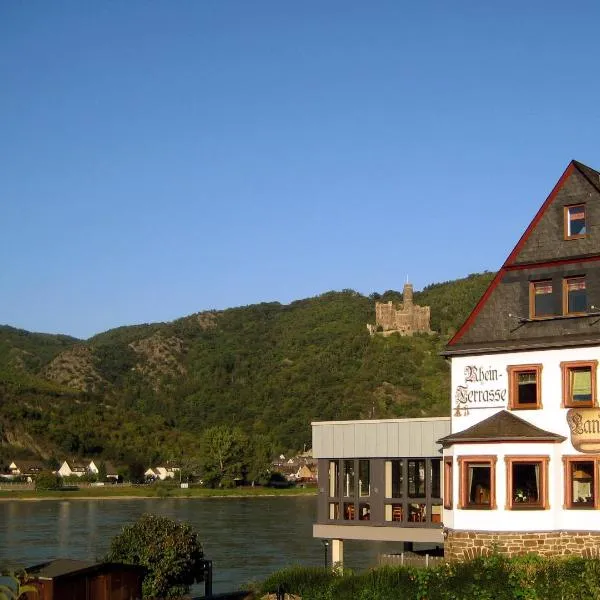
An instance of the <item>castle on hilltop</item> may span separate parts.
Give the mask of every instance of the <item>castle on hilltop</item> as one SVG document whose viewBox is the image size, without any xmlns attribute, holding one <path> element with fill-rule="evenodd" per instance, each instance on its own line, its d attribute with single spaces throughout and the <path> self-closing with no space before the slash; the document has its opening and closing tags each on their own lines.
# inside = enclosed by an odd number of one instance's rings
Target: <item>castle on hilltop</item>
<svg viewBox="0 0 600 600">
<path fill-rule="evenodd" d="M 409 336 L 419 332 L 430 333 L 430 306 L 420 306 L 413 303 L 413 286 L 409 283 L 405 283 L 403 290 L 403 302 L 395 307 L 392 301 L 386 302 L 376 302 L 376 324 L 367 324 L 367 328 L 372 336 L 377 333 L 386 336 L 396 333 L 405 336 Z"/>
</svg>

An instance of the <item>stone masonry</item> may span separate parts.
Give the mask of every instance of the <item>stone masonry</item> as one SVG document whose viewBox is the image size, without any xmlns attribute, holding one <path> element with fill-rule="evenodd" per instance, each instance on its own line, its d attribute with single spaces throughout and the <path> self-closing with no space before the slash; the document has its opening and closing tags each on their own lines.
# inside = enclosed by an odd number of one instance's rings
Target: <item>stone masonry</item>
<svg viewBox="0 0 600 600">
<path fill-rule="evenodd" d="M 386 303 L 376 302 L 376 325 L 367 324 L 367 328 L 371 334 L 379 333 L 385 336 L 395 333 L 405 336 L 410 336 L 417 332 L 421 332 L 430 333 L 430 306 L 420 306 L 413 304 L 413 288 L 412 284 L 406 283 L 403 290 L 403 303 L 395 307 L 392 301 Z"/>
<path fill-rule="evenodd" d="M 444 533 L 445 537 L 444 552 L 445 559 L 451 561 L 463 561 L 490 554 L 495 552 L 502 555 L 511 556 L 533 552 L 545 556 L 559 556 L 574 555 L 586 557 L 600 557 L 600 532 L 580 531 L 513 532 L 475 532 L 446 529 Z"/>
</svg>

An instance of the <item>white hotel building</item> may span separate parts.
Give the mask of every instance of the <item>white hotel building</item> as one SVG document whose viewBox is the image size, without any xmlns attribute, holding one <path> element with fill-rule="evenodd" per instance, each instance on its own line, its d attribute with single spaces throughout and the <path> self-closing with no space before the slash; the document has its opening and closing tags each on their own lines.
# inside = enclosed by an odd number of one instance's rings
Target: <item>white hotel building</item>
<svg viewBox="0 0 600 600">
<path fill-rule="evenodd" d="M 343 561 L 343 540 L 353 539 L 443 542 L 447 559 L 458 560 L 494 550 L 507 554 L 535 551 L 544 554 L 595 555 L 600 547 L 600 414 L 597 391 L 598 362 L 600 358 L 600 173 L 572 160 L 473 311 L 449 343 L 445 353 L 451 362 L 451 412 L 446 419 L 313 423 L 313 452 L 319 463 L 319 512 L 313 535 L 333 540 L 333 561 Z"/>
</svg>

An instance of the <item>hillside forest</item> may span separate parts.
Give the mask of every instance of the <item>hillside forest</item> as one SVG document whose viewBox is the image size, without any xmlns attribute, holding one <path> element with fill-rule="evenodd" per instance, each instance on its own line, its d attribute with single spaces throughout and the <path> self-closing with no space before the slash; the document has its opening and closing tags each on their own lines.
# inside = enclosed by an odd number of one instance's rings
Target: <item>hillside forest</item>
<svg viewBox="0 0 600 600">
<path fill-rule="evenodd" d="M 391 290 L 366 297 L 352 290 L 334 291 L 285 305 L 275 302 L 193 314 L 171 322 L 119 327 L 82 341 L 68 336 L 34 333 L 0 325 L 0 468 L 15 458 L 41 458 L 51 466 L 68 457 L 90 457 L 125 465 L 136 461 L 148 465 L 164 461 L 200 460 L 208 445 L 224 442 L 210 438 L 221 432 L 234 433 L 239 444 L 249 444 L 254 454 L 266 456 L 303 450 L 311 445 L 311 421 L 321 420 L 449 415 L 449 367 L 440 352 L 477 302 L 494 275 L 488 272 L 428 286 L 413 296 L 416 303 L 430 306 L 432 335 L 370 337 L 365 324 L 375 322 L 375 301 L 402 301 L 402 293 Z"/>
</svg>

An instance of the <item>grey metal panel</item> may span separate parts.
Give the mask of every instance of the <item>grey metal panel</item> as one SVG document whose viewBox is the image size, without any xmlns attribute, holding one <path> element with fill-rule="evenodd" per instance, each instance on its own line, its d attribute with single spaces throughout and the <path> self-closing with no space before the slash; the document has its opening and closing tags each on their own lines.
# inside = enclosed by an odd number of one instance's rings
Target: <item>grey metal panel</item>
<svg viewBox="0 0 600 600">
<path fill-rule="evenodd" d="M 390 420 L 343 422 L 330 422 L 313 424 L 313 457 L 318 458 L 402 457 L 438 456 L 439 450 L 438 439 L 450 433 L 450 419 L 414 419 L 412 420 Z"/>
<path fill-rule="evenodd" d="M 440 444 L 437 444 L 437 440 L 442 438 L 451 433 L 451 420 L 440 420 L 434 422 L 434 442 L 436 447 L 436 451 L 439 453 L 441 446 Z"/>
<path fill-rule="evenodd" d="M 385 429 L 381 428 L 378 428 L 376 424 L 369 423 L 364 425 L 365 437 L 365 446 L 364 453 L 361 455 L 367 457 L 378 456 L 377 452 L 378 448 L 378 429 L 382 431 Z"/>
<path fill-rule="evenodd" d="M 410 454 L 409 425 L 406 423 L 398 423 L 397 426 L 396 434 L 398 438 L 397 447 L 397 452 L 394 456 L 409 456 Z"/>
<path fill-rule="evenodd" d="M 421 452 L 421 439 L 422 423 L 415 423 L 413 427 L 409 427 L 409 453 L 405 456 L 413 457 L 424 456 Z"/>
<path fill-rule="evenodd" d="M 424 456 L 434 456 L 438 453 L 435 441 L 434 428 L 434 422 L 428 421 L 430 422 L 423 422 L 422 425 L 421 450 Z"/>
<path fill-rule="evenodd" d="M 397 456 L 399 451 L 398 440 L 398 423 L 394 422 L 387 424 L 387 445 L 386 456 Z"/>
<path fill-rule="evenodd" d="M 345 424 L 341 426 L 343 431 L 342 432 L 343 445 L 342 448 L 342 457 L 356 457 L 355 444 L 355 436 L 354 432 L 355 424 Z"/>
<path fill-rule="evenodd" d="M 383 457 L 388 456 L 387 450 L 388 438 L 388 428 L 384 427 L 376 426 L 375 442 L 376 446 L 376 450 L 374 456 L 379 456 Z"/>
<path fill-rule="evenodd" d="M 355 456 L 361 457 L 364 456 L 369 456 L 366 452 L 366 430 L 367 424 L 360 423 L 362 424 L 356 424 L 354 427 L 355 440 L 354 447 Z"/>
</svg>

